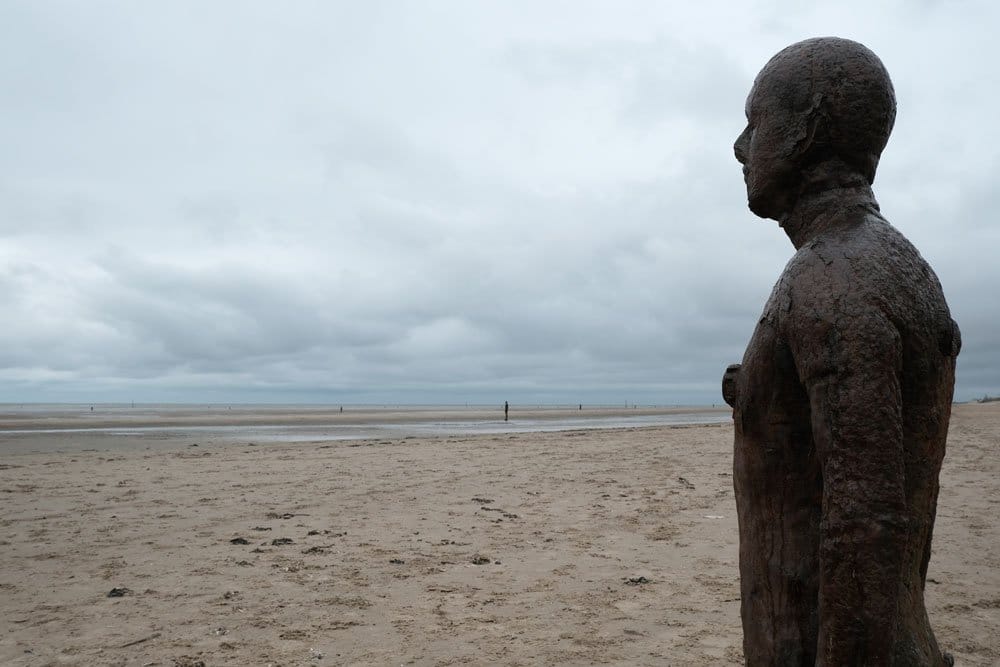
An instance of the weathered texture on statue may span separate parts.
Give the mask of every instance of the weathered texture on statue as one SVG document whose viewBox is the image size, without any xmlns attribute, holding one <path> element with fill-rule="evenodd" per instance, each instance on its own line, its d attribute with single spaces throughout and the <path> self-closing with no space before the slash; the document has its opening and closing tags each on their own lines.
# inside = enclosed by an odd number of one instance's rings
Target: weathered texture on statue
<svg viewBox="0 0 1000 667">
<path fill-rule="evenodd" d="M 960 339 L 937 278 L 913 245 L 883 218 L 870 187 L 895 118 L 895 97 L 889 77 L 878 57 L 862 45 L 835 37 L 798 42 L 777 54 L 758 75 L 746 103 L 748 126 L 735 143 L 736 158 L 743 164 L 750 209 L 759 216 L 778 220 L 797 250 L 773 289 L 740 365 L 730 366 L 723 380 L 723 395 L 734 409 L 735 433 L 734 479 L 740 531 L 740 565 L 745 658 L 748 665 L 947 665 L 951 657 L 941 653 L 930 627 L 923 596 Z"/>
</svg>

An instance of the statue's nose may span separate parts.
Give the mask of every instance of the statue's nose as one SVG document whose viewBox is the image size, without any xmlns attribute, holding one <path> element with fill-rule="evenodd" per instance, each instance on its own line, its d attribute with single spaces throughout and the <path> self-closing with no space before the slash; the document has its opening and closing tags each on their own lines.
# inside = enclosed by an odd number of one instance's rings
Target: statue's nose
<svg viewBox="0 0 1000 667">
<path fill-rule="evenodd" d="M 742 164 L 746 164 L 747 158 L 746 153 L 749 135 L 749 125 L 739 136 L 736 140 L 733 147 L 736 159 Z"/>
</svg>

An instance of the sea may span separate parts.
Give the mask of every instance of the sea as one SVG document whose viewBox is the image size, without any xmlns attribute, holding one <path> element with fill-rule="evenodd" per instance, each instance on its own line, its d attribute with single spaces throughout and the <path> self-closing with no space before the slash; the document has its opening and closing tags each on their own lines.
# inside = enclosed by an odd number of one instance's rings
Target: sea
<svg viewBox="0 0 1000 667">
<path fill-rule="evenodd" d="M 452 436 L 585 430 L 724 423 L 730 421 L 730 410 L 704 406 L 512 406 L 508 420 L 504 421 L 502 407 L 477 405 L 376 405 L 186 404 L 6 404 L 0 404 L 0 453 L 40 451 L 39 447 L 78 450 L 100 444 L 112 449 L 130 448 L 129 443 L 150 443 L 182 440 L 193 442 L 236 442 L 259 444 Z"/>
</svg>

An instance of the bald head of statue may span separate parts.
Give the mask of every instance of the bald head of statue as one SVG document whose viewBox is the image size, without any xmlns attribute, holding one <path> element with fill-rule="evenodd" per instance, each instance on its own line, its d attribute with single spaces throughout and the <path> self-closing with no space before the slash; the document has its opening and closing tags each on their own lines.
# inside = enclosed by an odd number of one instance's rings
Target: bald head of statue
<svg viewBox="0 0 1000 667">
<path fill-rule="evenodd" d="M 880 155 L 887 142 L 895 120 L 896 105 L 893 87 L 885 67 L 874 53 L 860 43 L 840 38 L 824 37 L 801 41 L 782 50 L 769 61 L 757 76 L 746 103 L 747 126 L 734 145 L 736 157 L 743 165 L 750 209 L 758 216 L 780 220 L 791 211 L 800 197 L 807 192 L 873 182 Z"/>
</svg>

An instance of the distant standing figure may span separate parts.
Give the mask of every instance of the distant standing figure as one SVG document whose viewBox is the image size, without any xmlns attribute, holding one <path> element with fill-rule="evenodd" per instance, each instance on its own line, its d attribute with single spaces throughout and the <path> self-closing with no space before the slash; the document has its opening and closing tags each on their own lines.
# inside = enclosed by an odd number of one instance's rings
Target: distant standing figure
<svg viewBox="0 0 1000 667">
<path fill-rule="evenodd" d="M 506 400 L 504 406 L 505 422 L 508 421 L 509 405 L 509 404 Z"/>
</svg>

